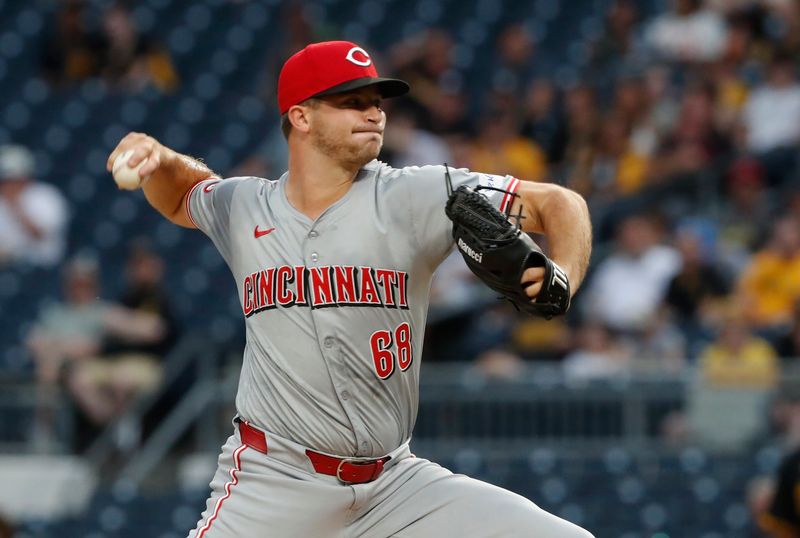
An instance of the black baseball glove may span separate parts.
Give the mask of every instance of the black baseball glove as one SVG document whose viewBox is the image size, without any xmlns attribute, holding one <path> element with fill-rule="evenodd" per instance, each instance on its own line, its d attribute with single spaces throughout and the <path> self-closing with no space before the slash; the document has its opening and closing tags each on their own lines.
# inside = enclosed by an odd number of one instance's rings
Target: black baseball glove
<svg viewBox="0 0 800 538">
<path fill-rule="evenodd" d="M 505 214 L 495 208 L 481 190 L 504 190 L 481 186 L 474 188 L 462 185 L 454 191 L 448 168 L 445 164 L 445 172 L 449 197 L 445 208 L 446 214 L 453 223 L 453 237 L 459 250 L 472 272 L 492 289 L 500 293 L 518 308 L 531 314 L 548 319 L 566 313 L 570 304 L 570 289 L 568 279 L 564 271 L 544 254 L 539 246 L 519 226 L 520 215 Z M 545 273 L 541 290 L 534 301 L 525 293 L 525 288 L 521 282 L 523 272 L 530 267 L 544 267 Z"/>
</svg>

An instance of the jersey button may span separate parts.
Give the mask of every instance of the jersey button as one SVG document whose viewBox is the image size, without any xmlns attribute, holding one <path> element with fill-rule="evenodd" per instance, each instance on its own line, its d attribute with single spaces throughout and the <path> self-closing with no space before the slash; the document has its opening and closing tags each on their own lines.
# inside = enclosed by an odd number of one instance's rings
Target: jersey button
<svg viewBox="0 0 800 538">
<path fill-rule="evenodd" d="M 326 337 L 324 340 L 324 346 L 327 348 L 332 348 L 334 344 L 334 338 L 332 337 Z"/>
<path fill-rule="evenodd" d="M 310 257 L 313 262 L 319 261 L 318 260 L 319 256 L 318 255 L 316 252 L 312 252 Z"/>
<path fill-rule="evenodd" d="M 313 239 L 314 238 L 318 237 L 318 233 L 315 231 L 313 230 L 309 232 L 308 237 Z"/>
<path fill-rule="evenodd" d="M 346 390 L 341 393 L 341 398 L 344 400 L 348 400 L 350 396 L 350 393 Z"/>
</svg>

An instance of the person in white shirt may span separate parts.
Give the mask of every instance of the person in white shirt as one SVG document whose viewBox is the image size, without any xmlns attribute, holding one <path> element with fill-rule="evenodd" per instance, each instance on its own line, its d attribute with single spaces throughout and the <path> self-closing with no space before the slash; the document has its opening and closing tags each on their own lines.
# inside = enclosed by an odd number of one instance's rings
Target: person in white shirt
<svg viewBox="0 0 800 538">
<path fill-rule="evenodd" d="M 598 264 L 595 274 L 591 278 L 586 291 L 587 314 L 613 330 L 634 335 L 643 332 L 654 321 L 670 280 L 681 267 L 681 257 L 675 248 L 659 243 L 659 233 L 654 223 L 646 216 L 633 215 L 628 217 L 620 223 L 617 233 L 617 246 L 615 251 Z"/>
<path fill-rule="evenodd" d="M 707 62 L 716 60 L 722 55 L 727 35 L 727 29 L 724 19 L 713 11 L 703 8 L 701 0 L 673 0 L 673 12 L 662 14 L 655 18 L 645 31 L 645 42 L 657 55 L 668 61 L 689 62 Z"/>
<path fill-rule="evenodd" d="M 585 382 L 595 380 L 606 380 L 626 378 L 630 375 L 633 366 L 631 353 L 612 333 L 602 322 L 590 320 L 579 328 L 578 337 L 579 345 L 563 359 L 562 369 L 566 379 L 570 382 Z"/>
<path fill-rule="evenodd" d="M 2 145 L 0 149 L 0 266 L 20 263 L 38 266 L 52 266 L 61 261 L 65 250 L 68 219 L 68 205 L 64 197 L 54 186 L 35 181 L 33 177 L 35 166 L 33 154 L 27 148 L 17 145 Z"/>
<path fill-rule="evenodd" d="M 788 56 L 779 55 L 774 58 L 769 67 L 765 83 L 754 90 L 746 103 L 742 118 L 746 133 L 747 149 L 756 154 L 762 154 L 780 148 L 791 146 L 800 142 L 800 90 L 792 58 Z"/>
</svg>

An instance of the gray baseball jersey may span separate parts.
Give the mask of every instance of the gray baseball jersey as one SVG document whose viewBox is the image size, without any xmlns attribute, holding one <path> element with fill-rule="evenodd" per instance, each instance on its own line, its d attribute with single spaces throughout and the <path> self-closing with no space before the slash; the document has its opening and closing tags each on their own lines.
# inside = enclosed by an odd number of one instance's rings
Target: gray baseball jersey
<svg viewBox="0 0 800 538">
<path fill-rule="evenodd" d="M 275 181 L 249 177 L 208 180 L 198 183 L 187 198 L 188 213 L 195 225 L 210 237 L 227 262 L 235 278 L 246 324 L 246 344 L 236 404 L 240 416 L 256 425 L 314 449 L 338 455 L 377 457 L 388 453 L 410 438 L 418 408 L 418 376 L 432 273 L 452 248 L 451 223 L 443 212 L 447 196 L 444 166 L 394 168 L 375 160 L 363 168 L 349 191 L 314 221 L 290 206 L 285 193 L 287 174 Z M 481 184 L 514 191 L 519 181 L 514 178 L 475 173 L 462 169 L 450 169 L 454 186 Z M 486 191 L 497 207 L 504 211 L 513 197 L 502 192 Z"/>
<path fill-rule="evenodd" d="M 432 273 L 452 248 L 451 224 L 443 212 L 447 194 L 443 166 L 396 169 L 375 161 L 364 167 L 348 192 L 314 221 L 293 208 L 285 196 L 286 174 L 276 182 L 252 177 L 204 180 L 194 187 L 187 199 L 187 211 L 194 223 L 211 237 L 230 267 L 236 281 L 246 326 L 246 345 L 236 404 L 241 422 L 224 445 L 205 510 L 189 538 L 237 538 L 243 536 L 278 536 L 286 538 L 489 537 L 592 538 L 588 532 L 543 510 L 521 496 L 465 476 L 456 475 L 431 462 L 411 455 L 408 444 L 417 412 L 419 367 Z M 381 458 L 383 472 L 357 484 L 340 479 L 341 458 L 334 473 L 319 471 L 308 449 L 336 456 Z M 454 186 L 481 184 L 515 191 L 519 181 L 513 178 L 450 170 Z M 489 190 L 489 198 L 503 211 L 512 202 L 513 195 Z"/>
</svg>

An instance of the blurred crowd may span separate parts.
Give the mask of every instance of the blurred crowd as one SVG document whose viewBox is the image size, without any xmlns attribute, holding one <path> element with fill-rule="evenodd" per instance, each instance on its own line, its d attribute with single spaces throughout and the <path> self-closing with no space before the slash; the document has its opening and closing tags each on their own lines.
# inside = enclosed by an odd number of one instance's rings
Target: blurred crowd
<svg viewBox="0 0 800 538">
<path fill-rule="evenodd" d="M 549 70 L 537 47 L 537 30 L 517 21 L 505 25 L 488 46 L 486 76 L 474 81 L 463 77 L 464 54 L 455 35 L 446 28 L 427 28 L 381 52 L 375 61 L 383 71 L 411 82 L 410 97 L 386 104 L 389 119 L 382 159 L 396 167 L 442 163 L 534 181 L 553 181 L 581 192 L 590 206 L 596 233 L 592 268 L 566 319 L 547 322 L 522 316 L 476 281 L 456 254 L 441 266 L 433 287 L 426 361 L 470 361 L 491 376 L 513 378 L 530 360 L 560 364 L 566 377 L 576 382 L 629 377 L 639 371 L 679 375 L 691 372 L 700 387 L 770 392 L 781 384 L 781 371 L 800 355 L 800 78 L 800 4 L 791 0 L 672 0 L 665 11 L 646 18 L 633 0 L 611 1 L 601 30 L 586 48 L 584 68 L 567 74 Z M 156 291 L 162 269 L 156 252 L 144 242 L 131 244 L 131 292 L 113 304 L 101 300 L 96 280 L 101 261 L 66 251 L 70 206 L 48 178 L 38 178 L 31 150 L 13 144 L 0 147 L 0 264 L 59 265 L 67 258 L 63 300 L 40 314 L 27 344 L 39 383 L 67 387 L 91 424 L 106 424 L 132 396 L 159 382 L 155 356 L 162 356 L 176 333 L 167 297 Z M 98 79 L 113 90 L 134 94 L 150 87 L 165 93 L 180 88 L 179 68 L 158 40 L 139 31 L 126 3 L 106 3 L 102 10 L 81 0 L 61 1 L 41 40 L 41 73 L 55 91 L 87 79 Z M 275 81 L 282 61 L 307 43 L 341 36 L 297 2 L 282 7 L 283 33 L 272 38 L 269 61 L 260 75 L 261 97 L 273 107 Z M 286 150 L 276 115 L 272 133 L 234 168 L 220 173 L 276 177 L 284 171 Z M 675 418 L 664 429 L 678 440 L 691 427 L 692 416 Z"/>
<path fill-rule="evenodd" d="M 382 158 L 394 166 L 448 163 L 478 171 L 512 175 L 525 180 L 557 182 L 584 194 L 592 211 L 596 236 L 592 270 L 566 321 L 542 323 L 523 317 L 492 299 L 457 258 L 444 264 L 434 285 L 427 347 L 429 360 L 475 360 L 490 373 L 512 377 L 526 360 L 560 360 L 567 376 L 581 380 L 629 375 L 638 368 L 680 371 L 691 365 L 713 383 L 774 388 L 781 362 L 798 355 L 800 316 L 800 187 L 797 182 L 800 135 L 800 84 L 798 74 L 800 7 L 790 0 L 716 2 L 673 0 L 666 11 L 644 19 L 635 1 L 611 1 L 602 33 L 588 46 L 586 68 L 566 81 L 540 67 L 536 33 L 523 23 L 508 23 L 491 44 L 491 63 L 483 80 L 464 80 L 459 64 L 460 47 L 455 35 L 443 28 L 427 29 L 385 51 L 379 63 L 412 84 L 409 98 L 386 104 L 389 121 Z M 303 14 L 301 5 L 286 7 L 290 25 L 275 65 L 306 42 L 327 38 L 329 29 Z M 277 177 L 285 165 L 280 137 L 275 135 L 234 172 Z M 265 98 L 272 99 L 272 85 L 266 83 Z M 274 64 L 263 78 L 274 80 Z"/>
<path fill-rule="evenodd" d="M 58 5 L 57 11 L 45 31 L 40 53 L 42 74 L 52 86 L 63 88 L 93 77 L 101 78 L 110 89 L 131 92 L 140 91 L 148 87 L 154 87 L 162 91 L 174 90 L 178 85 L 178 76 L 169 54 L 157 41 L 139 32 L 131 11 L 132 4 L 120 1 L 108 4 L 103 10 L 92 9 L 91 3 L 84 0 L 62 0 Z"/>
<path fill-rule="evenodd" d="M 536 28 L 511 21 L 488 44 L 488 65 L 481 80 L 463 78 L 463 50 L 456 34 L 444 28 L 429 28 L 383 51 L 378 65 L 412 84 L 409 98 L 386 104 L 389 119 L 382 159 L 397 167 L 442 163 L 534 181 L 553 181 L 576 190 L 587 199 L 595 226 L 595 249 L 591 271 L 566 319 L 546 322 L 525 317 L 499 301 L 474 279 L 456 254 L 441 267 L 434 284 L 426 345 L 426 361 L 471 361 L 487 375 L 513 380 L 531 360 L 560 364 L 566 378 L 577 383 L 629 378 L 640 373 L 687 376 L 693 381 L 688 409 L 664 423 L 665 436 L 676 442 L 705 435 L 708 442 L 732 447 L 750 441 L 770 427 L 794 439 L 798 428 L 779 403 L 772 425 L 764 422 L 766 399 L 783 385 L 784 375 L 800 354 L 800 85 L 798 76 L 800 5 L 792 0 L 701 1 L 671 0 L 664 11 L 645 18 L 637 1 L 611 1 L 600 33 L 587 45 L 585 67 L 565 75 L 559 70 L 548 71 L 538 49 Z M 287 32 L 264 75 L 264 98 L 272 101 L 276 66 L 304 43 L 331 37 L 330 28 L 307 16 L 299 4 L 286 7 Z M 285 153 L 278 131 L 233 173 L 278 177 L 285 167 Z M 735 402 L 727 410 L 734 420 L 714 428 L 728 398 Z"/>
<path fill-rule="evenodd" d="M 442 163 L 532 181 L 551 181 L 579 191 L 589 203 L 596 235 L 590 272 L 565 319 L 545 321 L 523 316 L 477 281 L 456 252 L 442 264 L 435 278 L 425 344 L 425 362 L 462 361 L 488 377 L 512 381 L 531 363 L 547 363 L 576 385 L 648 375 L 687 379 L 687 405 L 665 419 L 662 434 L 669 443 L 701 442 L 719 449 L 736 449 L 770 433 L 800 447 L 800 386 L 795 382 L 800 349 L 800 3 L 793 0 L 669 0 L 658 14 L 645 13 L 639 1 L 610 0 L 603 24 L 582 50 L 581 68 L 556 67 L 540 48 L 541 30 L 526 22 L 509 22 L 487 38 L 480 51 L 462 46 L 463 35 L 443 26 L 426 28 L 382 50 L 365 41 L 382 74 L 399 76 L 412 84 L 409 97 L 385 103 L 388 123 L 381 159 L 396 167 Z M 181 322 L 165 289 L 163 256 L 148 238 L 134 238 L 127 246 L 124 293 L 114 296 L 102 288 L 103 258 L 68 239 L 73 208 L 52 177 L 39 177 L 33 150 L 13 142 L 0 147 L 0 266 L 56 268 L 62 275 L 61 294 L 46 301 L 24 339 L 32 376 L 39 386 L 34 441 L 46 448 L 58 434 L 54 403 L 64 393 L 73 401 L 80 425 L 73 449 L 82 450 L 107 426 L 114 423 L 133 401 L 156 390 L 164 379 L 164 360 L 180 337 Z M 66 91 L 88 80 L 99 81 L 113 95 L 180 92 L 180 66 L 157 38 L 139 30 L 131 3 L 61 0 L 40 35 L 40 73 L 53 92 Z M 264 43 L 269 57 L 256 81 L 266 109 L 274 110 L 276 80 L 282 61 L 308 43 L 326 39 L 358 39 L 341 33 L 301 2 L 288 1 L 280 7 L 281 31 Z M 277 177 L 286 169 L 286 149 L 276 113 L 268 134 L 240 163 L 220 174 Z M 486 62 L 479 79 L 464 76 L 471 62 Z M 546 248 L 546 237 L 534 237 Z"/>
<path fill-rule="evenodd" d="M 55 403 L 63 389 L 75 404 L 77 415 L 76 438 L 72 440 L 75 449 L 84 450 L 101 431 L 122 417 L 128 406 L 137 398 L 153 392 L 163 380 L 163 361 L 178 339 L 179 328 L 163 286 L 164 262 L 146 238 L 137 238 L 131 242 L 125 268 L 125 288 L 119 299 L 104 298 L 101 289 L 101 266 L 96 256 L 89 252 L 80 252 L 63 267 L 62 294 L 42 309 L 28 336 L 26 344 L 34 366 L 38 390 L 37 420 L 34 425 L 33 442 L 43 450 L 56 443 L 56 415 L 59 411 Z M 118 440 L 119 444 L 137 445 L 141 431 L 129 431 L 124 433 L 128 438 Z"/>
<path fill-rule="evenodd" d="M 453 62 L 456 41 L 444 30 L 430 30 L 388 51 L 384 60 L 412 84 L 411 98 L 391 105 L 385 157 L 393 165 L 449 163 L 491 173 L 503 173 L 534 181 L 555 181 L 585 195 L 595 222 L 596 242 L 592 270 L 565 322 L 538 323 L 503 307 L 487 308 L 487 295 L 459 263 L 446 264 L 434 288 L 433 322 L 442 314 L 441 334 L 433 323 L 430 338 L 434 347 L 453 350 L 430 354 L 431 358 L 473 358 L 492 370 L 514 376 L 516 360 L 562 360 L 565 374 L 578 380 L 624 376 L 641 367 L 676 371 L 695 364 L 703 377 L 719 385 L 776 386 L 780 361 L 797 357 L 800 319 L 800 192 L 797 157 L 800 140 L 800 87 L 797 74 L 799 9 L 796 1 L 714 2 L 674 0 L 665 12 L 644 21 L 634 1 L 612 1 L 601 36 L 591 45 L 585 74 L 565 83 L 537 68 L 536 36 L 522 24 L 510 24 L 497 36 L 489 78 L 476 83 L 459 80 Z M 474 87 L 483 85 L 483 94 L 476 100 Z"/>
</svg>

